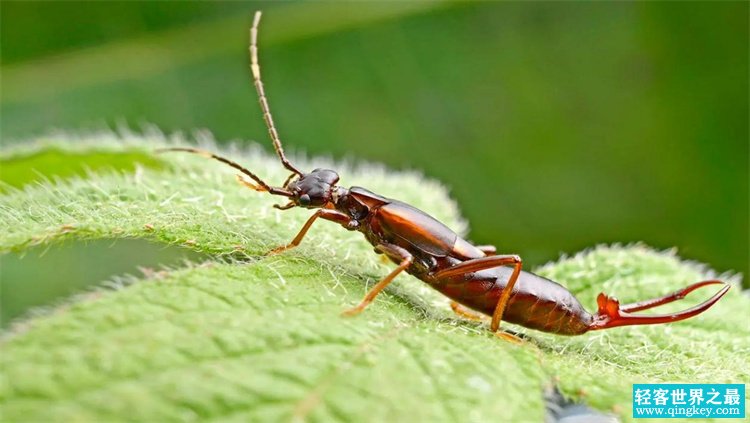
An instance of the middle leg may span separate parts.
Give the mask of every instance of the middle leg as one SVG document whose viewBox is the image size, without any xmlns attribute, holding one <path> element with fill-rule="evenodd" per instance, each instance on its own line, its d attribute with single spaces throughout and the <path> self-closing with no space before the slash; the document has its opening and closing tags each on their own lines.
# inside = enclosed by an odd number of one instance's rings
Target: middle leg
<svg viewBox="0 0 750 423">
<path fill-rule="evenodd" d="M 391 256 L 401 258 L 401 261 L 398 267 L 392 271 L 369 291 L 358 306 L 344 311 L 342 314 L 348 316 L 352 316 L 358 314 L 364 310 L 385 287 L 391 283 L 396 276 L 410 266 L 413 261 L 413 256 L 406 250 L 393 244 L 380 244 L 375 248 Z"/>
<path fill-rule="evenodd" d="M 268 255 L 273 255 L 298 246 L 310 228 L 317 218 L 321 218 L 338 223 L 346 227 L 352 226 L 356 222 L 343 213 L 334 210 L 324 209 L 319 209 L 313 214 L 303 226 L 302 228 L 292 241 L 288 244 L 275 248 L 268 253 Z"/>
</svg>

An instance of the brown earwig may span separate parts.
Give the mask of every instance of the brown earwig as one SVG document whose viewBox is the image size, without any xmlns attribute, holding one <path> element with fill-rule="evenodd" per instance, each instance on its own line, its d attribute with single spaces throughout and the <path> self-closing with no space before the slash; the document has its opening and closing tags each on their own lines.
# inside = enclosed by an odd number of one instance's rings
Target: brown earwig
<svg viewBox="0 0 750 423">
<path fill-rule="evenodd" d="M 498 330 L 501 320 L 538 330 L 565 335 L 578 335 L 589 331 L 629 325 L 645 325 L 680 321 L 700 314 L 717 302 L 731 287 L 720 280 L 702 281 L 662 297 L 622 306 L 617 300 L 602 293 L 598 298 L 598 311 L 594 315 L 586 311 L 574 295 L 560 284 L 522 269 L 522 259 L 516 255 L 498 255 L 493 246 L 475 246 L 429 215 L 405 203 L 384 197 L 360 187 L 347 188 L 337 185 L 340 176 L 331 169 L 316 169 L 308 173 L 301 172 L 287 159 L 273 121 L 261 78 L 258 60 L 257 35 L 261 12 L 256 12 L 250 34 L 251 69 L 262 112 L 275 150 L 284 167 L 292 173 L 280 187 L 271 186 L 249 170 L 230 160 L 205 151 L 192 148 L 166 148 L 159 151 L 181 151 L 203 155 L 231 166 L 253 181 L 238 177 L 241 183 L 255 190 L 288 198 L 288 203 L 273 206 L 282 210 L 298 207 L 317 209 L 290 243 L 271 250 L 272 255 L 297 246 L 318 218 L 338 223 L 346 229 L 360 231 L 380 255 L 384 254 L 398 266 L 369 291 L 359 305 L 343 313 L 347 315 L 359 314 L 400 273 L 404 271 L 420 279 L 453 300 L 452 307 L 457 313 L 475 318 L 475 314 L 464 307 L 492 317 L 489 330 L 507 338 L 514 338 Z M 634 313 L 681 299 L 696 289 L 715 284 L 724 286 L 704 303 L 680 312 L 658 315 L 640 315 Z"/>
</svg>

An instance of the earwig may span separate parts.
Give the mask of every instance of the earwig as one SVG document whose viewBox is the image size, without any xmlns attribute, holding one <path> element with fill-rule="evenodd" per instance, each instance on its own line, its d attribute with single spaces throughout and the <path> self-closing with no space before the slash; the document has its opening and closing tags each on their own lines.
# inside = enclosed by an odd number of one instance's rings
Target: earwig
<svg viewBox="0 0 750 423">
<path fill-rule="evenodd" d="M 241 183 L 252 189 L 287 198 L 289 203 L 273 206 L 282 210 L 298 207 L 316 210 L 290 243 L 271 250 L 268 254 L 277 254 L 299 245 L 313 224 L 319 219 L 329 220 L 349 230 L 361 232 L 379 254 L 383 254 L 398 266 L 370 290 L 356 307 L 347 310 L 342 314 L 353 315 L 362 312 L 399 273 L 407 272 L 453 300 L 452 307 L 458 314 L 477 319 L 477 312 L 491 317 L 490 330 L 501 337 L 513 339 L 512 335 L 497 331 L 502 320 L 532 329 L 564 335 L 577 335 L 590 331 L 630 325 L 647 325 L 681 321 L 704 312 L 714 304 L 730 289 L 730 285 L 718 280 L 702 281 L 662 297 L 625 305 L 602 293 L 597 298 L 598 310 L 594 315 L 586 311 L 574 295 L 560 284 L 522 269 L 522 259 L 517 255 L 496 254 L 494 246 L 474 246 L 430 215 L 406 203 L 384 197 L 360 187 L 346 188 L 338 185 L 339 173 L 329 169 L 316 169 L 308 173 L 301 172 L 286 156 L 272 117 L 262 81 L 258 59 L 257 36 L 261 13 L 256 12 L 250 34 L 250 55 L 252 76 L 265 122 L 276 153 L 284 167 L 292 173 L 280 187 L 273 186 L 235 162 L 209 152 L 193 148 L 166 148 L 159 151 L 180 151 L 198 154 L 214 159 L 234 168 L 254 182 L 238 177 Z M 695 290 L 708 285 L 722 285 L 721 289 L 705 302 L 680 312 L 657 315 L 643 315 L 634 313 L 679 300 Z"/>
</svg>

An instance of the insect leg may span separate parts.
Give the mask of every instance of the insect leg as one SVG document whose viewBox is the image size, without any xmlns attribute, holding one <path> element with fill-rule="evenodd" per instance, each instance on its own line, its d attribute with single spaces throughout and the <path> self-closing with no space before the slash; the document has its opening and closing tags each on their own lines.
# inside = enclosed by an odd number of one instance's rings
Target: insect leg
<svg viewBox="0 0 750 423">
<path fill-rule="evenodd" d="M 344 311 L 341 315 L 350 316 L 358 314 L 366 308 L 374 299 L 397 275 L 410 266 L 413 261 L 413 256 L 406 250 L 395 245 L 387 244 L 379 244 L 376 248 L 387 254 L 400 257 L 402 260 L 397 268 L 392 271 L 369 291 L 358 306 Z"/>
<path fill-rule="evenodd" d="M 292 241 L 288 244 L 275 248 L 268 253 L 268 255 L 273 255 L 298 246 L 310 228 L 317 218 L 321 218 L 338 223 L 346 227 L 350 226 L 354 222 L 350 217 L 345 214 L 335 210 L 325 209 L 319 209 L 310 217 Z"/>
<path fill-rule="evenodd" d="M 483 322 L 488 319 L 488 316 L 475 312 L 463 306 L 455 301 L 451 301 L 450 306 L 454 313 L 459 316 L 470 320 Z"/>
<path fill-rule="evenodd" d="M 289 184 L 297 175 L 294 173 L 293 173 L 288 177 L 287 178 L 282 186 L 283 188 L 287 188 Z"/>
<path fill-rule="evenodd" d="M 493 314 L 490 329 L 493 333 L 497 331 L 504 312 L 511 295 L 514 286 L 521 271 L 522 261 L 520 257 L 516 255 L 495 255 L 466 261 L 452 267 L 435 273 L 433 277 L 438 279 L 496 267 L 500 266 L 513 265 L 514 269 L 506 285 L 501 294 Z"/>
<path fill-rule="evenodd" d="M 475 321 L 485 322 L 490 318 L 487 316 L 476 312 L 461 305 L 455 301 L 451 301 L 450 305 L 455 314 L 464 318 Z M 523 340 L 517 336 L 511 333 L 503 331 L 498 331 L 493 333 L 497 337 L 516 344 L 522 344 Z"/>
<path fill-rule="evenodd" d="M 520 264 L 522 261 L 520 257 L 516 255 L 495 255 L 464 261 L 452 267 L 435 272 L 432 276 L 435 278 L 439 278 L 450 277 L 467 273 L 502 266 Z"/>
</svg>

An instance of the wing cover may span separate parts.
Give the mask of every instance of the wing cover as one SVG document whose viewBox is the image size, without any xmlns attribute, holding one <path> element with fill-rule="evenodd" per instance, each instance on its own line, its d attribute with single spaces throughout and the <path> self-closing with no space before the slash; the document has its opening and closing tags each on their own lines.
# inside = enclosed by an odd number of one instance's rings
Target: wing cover
<svg viewBox="0 0 750 423">
<path fill-rule="evenodd" d="M 381 226 L 385 232 L 398 238 L 404 242 L 412 245 L 427 253 L 440 257 L 450 256 L 458 235 L 442 223 L 425 213 L 407 204 L 393 200 L 388 204 L 384 205 L 377 210 L 378 219 Z"/>
</svg>

